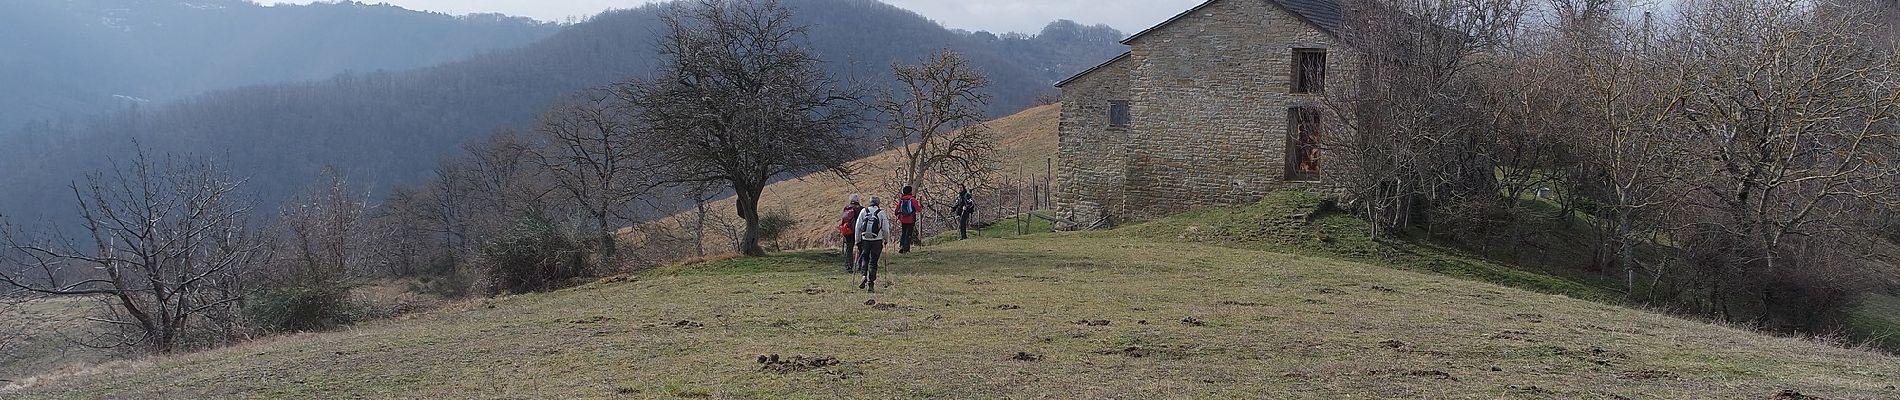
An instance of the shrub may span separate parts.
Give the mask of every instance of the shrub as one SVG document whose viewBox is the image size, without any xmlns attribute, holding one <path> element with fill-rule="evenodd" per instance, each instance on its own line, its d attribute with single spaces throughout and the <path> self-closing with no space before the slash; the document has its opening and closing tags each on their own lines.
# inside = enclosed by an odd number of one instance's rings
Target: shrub
<svg viewBox="0 0 1900 400">
<path fill-rule="evenodd" d="M 332 285 L 314 285 L 310 286 L 286 286 L 254 291 L 247 298 L 241 313 L 251 326 L 262 330 L 274 332 L 320 331 L 332 329 L 364 319 L 363 308 L 350 301 L 347 289 Z"/>
<path fill-rule="evenodd" d="M 761 242 L 777 242 L 799 224 L 797 220 L 788 209 L 781 208 L 764 212 L 760 216 L 759 238 Z"/>
<path fill-rule="evenodd" d="M 542 216 L 527 216 L 521 218 L 500 236 L 482 247 L 477 262 L 486 273 L 491 293 L 523 293 L 550 290 L 566 284 L 575 278 L 585 276 L 584 251 L 580 242 L 562 234 L 554 222 Z"/>
<path fill-rule="evenodd" d="M 464 298 L 479 290 L 475 277 L 471 277 L 472 273 L 463 271 L 458 268 L 444 272 L 437 273 L 430 275 L 421 275 L 407 285 L 407 290 L 416 293 L 433 295 L 451 299 Z"/>
</svg>

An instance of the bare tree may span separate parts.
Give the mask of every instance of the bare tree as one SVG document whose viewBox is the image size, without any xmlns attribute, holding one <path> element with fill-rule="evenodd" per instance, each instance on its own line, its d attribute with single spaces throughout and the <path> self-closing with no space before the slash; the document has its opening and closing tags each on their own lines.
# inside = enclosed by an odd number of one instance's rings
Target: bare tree
<svg viewBox="0 0 1900 400">
<path fill-rule="evenodd" d="M 337 171 L 328 168 L 320 182 L 283 209 L 279 221 L 288 244 L 282 250 L 282 260 L 292 265 L 281 272 L 283 276 L 307 285 L 340 288 L 347 287 L 352 280 L 368 275 L 383 263 L 380 247 L 387 242 L 388 232 L 377 230 L 370 219 L 374 208 L 367 194 L 359 192 Z"/>
<path fill-rule="evenodd" d="M 765 254 L 759 242 L 760 202 L 764 188 L 774 178 L 829 169 L 843 174 L 856 152 L 847 133 L 859 124 L 862 104 L 857 95 L 844 91 L 823 71 L 821 62 L 802 42 L 808 28 L 793 23 L 791 11 L 774 0 L 700 0 L 679 5 L 661 18 L 665 31 L 658 52 L 665 60 L 652 82 L 630 84 L 629 99 L 653 130 L 654 152 L 677 184 L 715 182 L 730 185 L 736 193 L 736 212 L 746 223 L 738 251 L 748 255 Z"/>
<path fill-rule="evenodd" d="M 229 321 L 247 289 L 245 277 L 270 256 L 266 243 L 250 225 L 252 206 L 241 197 L 242 182 L 211 162 L 173 158 L 153 161 L 141 151 L 129 166 L 89 175 L 84 183 L 71 185 L 88 235 L 85 241 L 28 241 L 10 231 L 5 242 L 13 259 L 37 276 L 0 269 L 0 284 L 31 292 L 55 296 L 103 296 L 110 299 L 110 316 L 93 320 L 126 329 L 131 333 L 112 345 L 142 345 L 162 353 L 177 350 L 199 332 L 210 338 L 229 332 L 202 332 L 213 329 L 229 329 L 229 324 L 213 325 L 220 320 Z"/>
<path fill-rule="evenodd" d="M 889 117 L 887 143 L 905 156 L 904 182 L 914 186 L 922 183 L 926 174 L 939 174 L 953 179 L 986 177 L 996 170 L 994 135 L 982 123 L 985 119 L 982 109 L 989 103 L 990 96 L 986 90 L 991 81 L 959 54 L 945 49 L 920 65 L 899 65 L 892 67 L 899 86 L 878 102 L 877 109 Z"/>
<path fill-rule="evenodd" d="M 937 206 L 925 208 L 936 212 L 939 220 L 946 220 L 959 189 L 986 190 L 998 168 L 994 134 L 982 123 L 986 118 L 983 111 L 991 97 L 987 90 L 990 80 L 981 72 L 972 67 L 962 55 L 946 49 L 919 65 L 897 65 L 892 68 L 898 84 L 895 89 L 881 98 L 875 108 L 888 117 L 886 146 L 901 151 L 905 161 L 899 183 L 912 186 L 926 202 L 935 202 Z"/>
<path fill-rule="evenodd" d="M 1663 232 L 1658 216 L 1674 204 L 1675 165 L 1685 158 L 1679 136 L 1661 124 L 1675 99 L 1673 81 L 1655 60 L 1661 50 L 1655 43 L 1655 26 L 1648 16 L 1634 22 L 1617 16 L 1628 10 L 1628 3 L 1618 0 L 1551 0 L 1557 20 L 1522 63 L 1545 75 L 1555 72 L 1576 79 L 1540 79 L 1553 89 L 1548 94 L 1566 105 L 1540 116 L 1548 122 L 1540 128 L 1552 134 L 1550 142 L 1564 145 L 1573 156 L 1562 164 L 1552 164 L 1550 170 L 1566 179 L 1566 206 L 1574 206 L 1586 198 L 1591 206 L 1586 219 L 1597 229 L 1597 264 L 1609 271 L 1619 271 L 1625 288 L 1636 295 L 1636 276 L 1643 262 L 1636 257 L 1638 244 L 1653 242 Z"/>
<path fill-rule="evenodd" d="M 418 264 L 426 264 L 437 273 L 463 265 L 478 246 L 507 229 L 521 214 L 549 209 L 548 198 L 558 189 L 543 176 L 546 171 L 536 166 L 535 140 L 504 128 L 483 139 L 463 146 L 467 154 L 440 162 L 429 181 L 421 185 L 398 189 L 379 210 L 378 220 L 392 231 L 401 233 L 392 238 L 391 258 L 404 260 L 395 265 L 405 273 L 414 273 Z"/>
<path fill-rule="evenodd" d="M 246 318 L 253 327 L 268 331 L 315 331 L 332 329 L 352 322 L 350 292 L 374 274 L 390 270 L 400 254 L 390 250 L 396 246 L 397 232 L 376 220 L 380 207 L 371 203 L 370 196 L 354 187 L 344 176 L 333 168 L 326 168 L 323 176 L 307 190 L 283 206 L 275 225 L 278 256 L 268 272 L 259 277 L 259 290 L 246 303 Z"/>
<path fill-rule="evenodd" d="M 618 229 L 633 219 L 631 205 L 655 187 L 658 175 L 651 169 L 648 142 L 642 139 L 644 126 L 626 108 L 627 104 L 604 88 L 585 91 L 564 104 L 558 105 L 542 115 L 536 129 L 544 142 L 533 148 L 532 158 L 545 172 L 563 198 L 583 212 L 594 229 L 595 251 L 599 252 L 603 264 L 615 262 Z"/>
<path fill-rule="evenodd" d="M 1900 168 L 1893 155 L 1900 154 L 1900 54 L 1890 41 L 1870 37 L 1880 26 L 1864 14 L 1832 13 L 1827 3 L 1781 0 L 1686 1 L 1680 27 L 1667 39 L 1666 64 L 1681 86 L 1664 125 L 1683 136 L 1684 149 L 1694 155 L 1676 175 L 1687 177 L 1681 238 L 1697 245 L 1706 276 L 1714 277 L 1711 302 L 1718 313 L 1733 316 L 1732 301 L 1759 307 L 1781 323 L 1813 326 L 1813 318 L 1782 313 L 1777 309 L 1806 314 L 1835 288 L 1798 285 L 1807 273 L 1834 269 L 1819 264 L 1846 260 L 1815 257 L 1805 240 L 1869 234 L 1854 225 L 1852 213 L 1868 204 L 1892 204 Z"/>
<path fill-rule="evenodd" d="M 1341 38 L 1360 51 L 1355 81 L 1326 87 L 1325 100 L 1345 134 L 1330 135 L 1325 146 L 1353 155 L 1355 175 L 1342 177 L 1365 204 L 1375 229 L 1408 225 L 1414 202 L 1433 207 L 1494 198 L 1496 191 L 1495 162 L 1484 146 L 1487 134 L 1497 131 L 1482 106 L 1483 88 L 1478 82 L 1486 56 L 1513 37 L 1526 11 L 1525 0 L 1350 0 Z"/>
<path fill-rule="evenodd" d="M 473 203 L 474 212 L 486 216 L 472 221 L 477 242 L 503 229 L 509 217 L 533 210 L 545 209 L 550 195 L 560 189 L 548 183 L 543 169 L 534 167 L 538 156 L 533 139 L 504 128 L 483 140 L 466 146 L 467 156 L 459 162 L 457 177 L 467 181 L 462 186 L 467 188 L 469 201 Z"/>
</svg>

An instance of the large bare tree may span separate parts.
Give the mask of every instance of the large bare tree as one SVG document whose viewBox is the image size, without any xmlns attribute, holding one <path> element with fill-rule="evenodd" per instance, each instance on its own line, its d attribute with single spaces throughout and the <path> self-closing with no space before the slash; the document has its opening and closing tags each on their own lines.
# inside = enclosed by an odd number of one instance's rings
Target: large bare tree
<svg viewBox="0 0 1900 400">
<path fill-rule="evenodd" d="M 987 91 L 990 81 L 982 72 L 976 70 L 961 54 L 945 49 L 919 65 L 895 65 L 892 70 L 898 85 L 878 102 L 877 109 L 889 118 L 887 137 L 888 145 L 905 155 L 904 183 L 915 186 L 922 184 L 926 174 L 940 174 L 954 179 L 987 177 L 996 168 L 994 135 L 981 123 L 986 119 L 983 110 L 991 97 Z"/>
<path fill-rule="evenodd" d="M 900 151 L 905 161 L 898 183 L 913 186 L 923 201 L 937 205 L 927 208 L 946 221 L 960 189 L 982 190 L 987 188 L 997 170 L 995 135 L 983 123 L 986 119 L 983 111 L 991 97 L 988 91 L 990 80 L 971 65 L 962 55 L 951 50 L 945 50 L 916 65 L 900 64 L 892 68 L 898 85 L 879 99 L 876 109 L 890 119 L 886 126 L 886 146 Z"/>
<path fill-rule="evenodd" d="M 25 267 L 18 270 L 0 269 L 0 285 L 46 295 L 103 297 L 109 299 L 108 317 L 93 319 L 131 333 L 112 345 L 142 345 L 159 352 L 175 351 L 193 339 L 218 340 L 232 325 L 230 320 L 248 288 L 244 279 L 270 256 L 266 242 L 251 225 L 252 206 L 239 191 L 244 182 L 208 161 L 179 158 L 155 160 L 141 152 L 127 165 L 88 175 L 84 182 L 71 185 L 87 236 L 81 241 L 31 241 L 11 231 L 5 237 L 9 260 Z"/>
<path fill-rule="evenodd" d="M 746 224 L 738 250 L 747 255 L 762 255 L 759 205 L 764 187 L 775 178 L 830 169 L 843 174 L 856 149 L 847 132 L 859 125 L 864 103 L 856 93 L 845 90 L 824 72 L 821 62 L 803 42 L 807 28 L 794 22 L 791 11 L 774 0 L 700 0 L 678 4 L 661 18 L 664 31 L 658 51 L 665 60 L 652 82 L 630 84 L 629 98 L 653 130 L 654 153 L 676 183 L 723 183 L 735 190 L 737 214 Z"/>
</svg>

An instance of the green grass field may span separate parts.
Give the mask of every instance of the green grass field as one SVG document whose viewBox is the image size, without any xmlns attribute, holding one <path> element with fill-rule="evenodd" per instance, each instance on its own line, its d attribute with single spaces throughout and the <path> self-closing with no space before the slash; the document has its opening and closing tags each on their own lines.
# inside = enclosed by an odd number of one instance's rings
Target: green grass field
<svg viewBox="0 0 1900 400">
<path fill-rule="evenodd" d="M 1881 346 L 1893 351 L 1900 351 L 1900 297 L 1892 294 L 1872 294 L 1865 296 L 1859 307 L 1851 312 L 1849 322 L 1852 328 L 1860 332 L 1868 333 L 1869 339 L 1878 342 Z"/>
<path fill-rule="evenodd" d="M 1106 233 L 1037 235 L 949 242 L 889 258 L 880 294 L 864 294 L 837 268 L 835 252 L 811 251 L 665 268 L 552 293 L 480 300 L 331 333 L 279 337 L 201 353 L 111 364 L 64 376 L 49 376 L 0 396 L 11 398 L 825 398 L 1519 398 L 1532 399 L 1771 398 L 1785 390 L 1827 398 L 1900 398 L 1900 358 L 1873 352 L 1844 349 L 1490 283 L 1305 255 L 1148 238 L 1165 228 L 1153 225 Z M 762 365 L 757 356 L 777 354 L 782 362 Z"/>
</svg>

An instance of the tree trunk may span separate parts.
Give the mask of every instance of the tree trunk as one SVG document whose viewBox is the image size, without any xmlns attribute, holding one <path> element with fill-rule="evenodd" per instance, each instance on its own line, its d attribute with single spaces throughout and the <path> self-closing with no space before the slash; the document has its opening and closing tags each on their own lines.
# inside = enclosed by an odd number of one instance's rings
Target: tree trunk
<svg viewBox="0 0 1900 400">
<path fill-rule="evenodd" d="M 764 184 L 750 184 L 742 185 L 734 184 L 737 195 L 736 207 L 739 217 L 743 219 L 745 226 L 738 250 L 743 254 L 749 256 L 763 256 L 767 254 L 760 243 L 759 231 L 760 227 L 760 215 L 758 208 Z"/>
<path fill-rule="evenodd" d="M 695 193 L 696 207 L 697 213 L 694 239 L 695 239 L 696 256 L 702 258 L 706 256 L 704 241 L 705 222 L 707 217 L 706 202 L 703 194 Z"/>
<path fill-rule="evenodd" d="M 603 215 L 599 220 L 600 236 L 598 240 L 602 256 L 600 260 L 601 265 L 604 266 L 612 263 L 616 255 L 616 250 L 617 244 L 615 238 L 616 232 L 609 220 Z"/>
<path fill-rule="evenodd" d="M 1614 237 L 1618 246 L 1616 250 L 1617 261 L 1624 276 L 1625 286 L 1628 294 L 1633 295 L 1635 291 L 1634 274 L 1636 267 L 1634 240 L 1632 236 L 1632 211 L 1627 208 L 1620 208 L 1617 213 L 1616 232 Z M 1631 201 L 1624 195 L 1622 201 L 1626 206 Z"/>
</svg>

